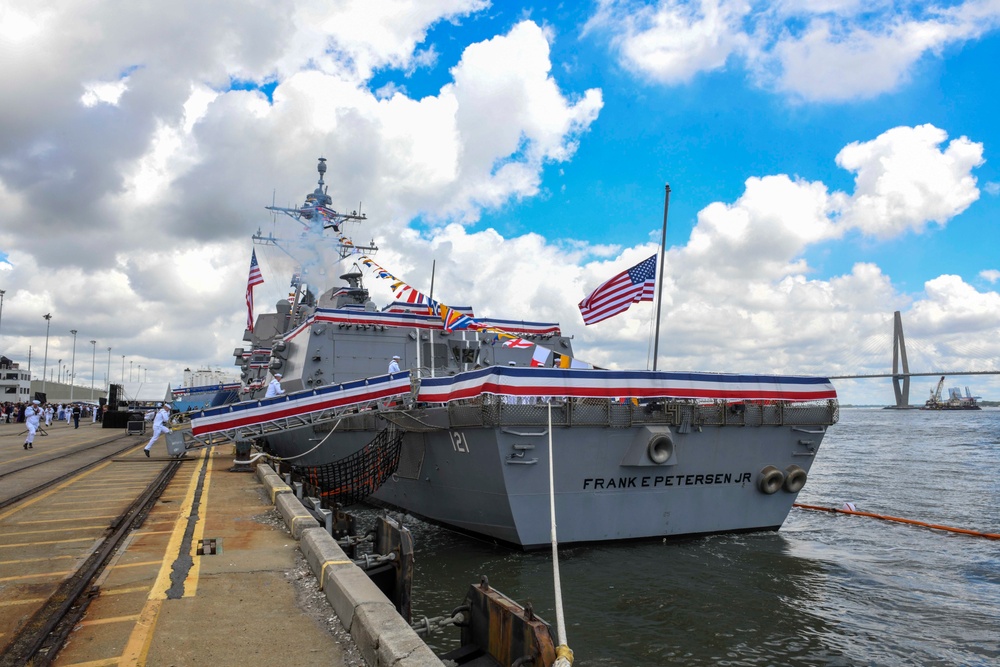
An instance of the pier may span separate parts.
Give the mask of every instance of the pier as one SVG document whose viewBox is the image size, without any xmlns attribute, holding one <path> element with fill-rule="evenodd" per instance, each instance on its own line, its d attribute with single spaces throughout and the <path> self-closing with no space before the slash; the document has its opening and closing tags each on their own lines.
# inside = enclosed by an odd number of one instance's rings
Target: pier
<svg viewBox="0 0 1000 667">
<path fill-rule="evenodd" d="M 230 445 L 205 449 L 179 459 L 168 457 L 163 437 L 154 445 L 150 459 L 140 451 L 149 437 L 87 423 L 78 429 L 57 422 L 38 435 L 33 450 L 22 449 L 23 424 L 2 424 L 0 435 L 0 666 L 31 664 L 76 665 L 278 664 L 378 665 L 438 665 L 442 664 L 399 616 L 395 622 L 387 611 L 395 609 L 357 568 L 345 557 L 318 559 L 313 543 L 323 531 L 284 484 L 263 465 L 256 474 L 232 473 L 234 448 Z M 317 573 L 327 578 L 322 591 Z"/>
</svg>

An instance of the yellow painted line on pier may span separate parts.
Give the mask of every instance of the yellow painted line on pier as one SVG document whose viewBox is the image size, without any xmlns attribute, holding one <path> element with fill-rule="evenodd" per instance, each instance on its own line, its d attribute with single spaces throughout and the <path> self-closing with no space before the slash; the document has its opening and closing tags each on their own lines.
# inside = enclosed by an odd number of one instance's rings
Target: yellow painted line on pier
<svg viewBox="0 0 1000 667">
<path fill-rule="evenodd" d="M 139 614 L 129 615 L 123 616 L 81 621 L 77 624 L 80 627 L 86 627 L 98 625 L 104 625 L 116 623 L 136 621 L 140 618 Z"/>
<path fill-rule="evenodd" d="M 7 582 L 24 580 L 28 579 L 51 578 L 65 577 L 67 575 L 73 574 L 76 570 L 71 570 L 69 571 L 61 571 L 30 574 L 23 574 L 7 577 L 0 577 L 0 582 Z"/>
<path fill-rule="evenodd" d="M 113 498 L 104 500 L 92 500 L 88 501 L 88 509 L 108 505 L 119 505 L 122 500 Z M 47 504 L 47 507 L 61 507 L 66 506 L 79 507 L 81 502 L 77 501 L 68 502 L 52 502 Z M 52 510 L 41 511 L 37 513 L 39 516 L 58 515 L 64 515 L 66 510 L 56 509 Z"/>
<path fill-rule="evenodd" d="M 323 563 L 320 568 L 319 590 L 324 590 L 324 586 L 325 570 L 328 565 L 353 564 L 353 561 L 349 560 L 328 560 Z"/>
<path fill-rule="evenodd" d="M 110 658 L 69 664 L 64 667 L 115 667 L 120 664 L 125 664 L 120 662 L 120 658 L 116 657 L 114 658 Z"/>
<path fill-rule="evenodd" d="M 122 655 L 116 664 L 128 667 L 145 665 L 150 647 L 153 639 L 153 634 L 163 602 L 163 599 L 148 599 L 140 613 L 137 621 L 131 632 Z"/>
<path fill-rule="evenodd" d="M 24 559 L 0 561 L 0 566 L 28 563 L 34 563 L 38 561 L 38 558 L 33 558 L 29 559 Z M 45 560 L 49 561 L 59 559 L 75 559 L 79 557 L 76 555 L 62 555 L 58 556 L 47 556 Z"/>
<path fill-rule="evenodd" d="M 81 517 L 66 517 L 68 518 L 56 519 L 49 519 L 15 522 L 10 525 L 23 525 L 28 526 L 42 524 L 48 524 L 72 521 L 79 521 Z M 84 517 L 91 520 L 102 519 L 107 519 L 116 518 L 118 515 L 113 514 L 109 515 L 100 515 L 94 516 L 89 514 Z"/>
<path fill-rule="evenodd" d="M 0 608 L 13 606 L 23 604 L 30 604 L 34 603 L 45 602 L 48 598 L 20 598 L 22 599 L 6 600 L 0 601 Z"/>
<path fill-rule="evenodd" d="M 192 535 L 190 556 L 193 562 L 184 583 L 184 591 L 183 598 L 196 596 L 200 575 L 200 566 L 202 559 L 197 554 L 197 545 L 203 539 L 207 514 L 208 499 L 212 473 L 212 455 L 210 451 L 206 450 L 205 462 L 206 472 L 200 498 L 198 517 Z"/>
<path fill-rule="evenodd" d="M 148 586 L 136 586 L 132 587 L 112 589 L 102 588 L 100 592 L 100 596 L 106 596 L 128 594 L 140 592 L 148 592 L 149 588 Z"/>
<path fill-rule="evenodd" d="M 131 563 L 117 564 L 113 565 L 113 569 L 117 569 L 139 567 L 145 567 L 154 565 L 158 565 L 163 561 L 157 560 L 152 561 L 144 561 Z"/>
<path fill-rule="evenodd" d="M 84 530 L 107 529 L 108 525 L 105 523 L 97 524 L 48 529 L 44 530 L 19 531 L 5 532 L 5 536 L 16 536 L 37 535 L 57 533 L 61 533 Z"/>
<path fill-rule="evenodd" d="M 197 491 L 199 474 L 197 470 L 191 477 L 186 494 L 180 508 L 179 514 L 175 522 L 160 571 L 150 593 L 150 600 L 159 600 L 166 599 L 166 592 L 170 585 L 170 576 L 174 561 L 180 554 L 180 549 L 187 526 L 187 520 L 193 508 L 194 498 Z M 206 465 L 208 460 L 203 451 L 199 456 L 202 465 Z"/>
<path fill-rule="evenodd" d="M 166 549 L 159 573 L 148 595 L 147 600 L 130 635 L 118 665 L 129 666 L 145 665 L 158 618 L 170 584 L 170 576 L 174 561 L 179 557 L 188 518 L 193 508 L 194 498 L 198 488 L 199 473 L 197 469 L 192 476 L 183 500 L 176 522 Z M 202 466 L 209 465 L 208 450 L 203 450 L 198 457 Z M 210 469 L 206 473 L 206 480 Z"/>
<path fill-rule="evenodd" d="M 36 546 L 51 545 L 65 544 L 74 542 L 95 541 L 94 537 L 85 537 L 83 538 L 74 538 L 63 540 L 57 540 L 37 542 L 6 544 L 0 544 L 0 548 L 12 548 Z"/>
</svg>

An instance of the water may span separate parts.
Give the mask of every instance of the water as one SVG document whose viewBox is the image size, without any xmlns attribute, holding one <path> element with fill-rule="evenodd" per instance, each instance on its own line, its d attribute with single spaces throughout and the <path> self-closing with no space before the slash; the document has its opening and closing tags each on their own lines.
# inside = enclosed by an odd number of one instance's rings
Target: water
<svg viewBox="0 0 1000 667">
<path fill-rule="evenodd" d="M 579 665 L 1000 665 L 1000 542 L 855 516 L 794 509 L 780 532 L 714 537 L 692 540 L 561 549 L 560 565 L 568 640 Z M 827 435 L 798 502 L 837 508 L 849 500 L 862 510 L 993 533 L 1000 531 L 1000 410 L 952 413 L 843 408 L 840 421 Z M 551 553 L 518 553 L 413 521 L 417 560 L 414 584 L 414 618 L 445 615 L 460 603 L 468 586 L 486 572 L 492 585 L 520 602 L 531 601 L 537 613 L 554 624 Z M 446 631 L 430 639 L 436 651 L 454 647 L 458 631 Z"/>
</svg>

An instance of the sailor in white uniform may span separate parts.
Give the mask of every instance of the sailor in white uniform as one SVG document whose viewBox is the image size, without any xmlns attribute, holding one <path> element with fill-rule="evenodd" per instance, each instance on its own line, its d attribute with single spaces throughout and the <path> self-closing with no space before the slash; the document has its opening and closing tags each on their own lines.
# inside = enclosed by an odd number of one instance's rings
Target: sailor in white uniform
<svg viewBox="0 0 1000 667">
<path fill-rule="evenodd" d="M 150 450 L 159 436 L 171 432 L 168 423 L 170 417 L 171 403 L 163 403 L 154 418 L 153 425 L 153 435 L 144 449 L 145 456 L 150 457 Z"/>
<path fill-rule="evenodd" d="M 28 432 L 26 440 L 24 444 L 24 449 L 33 448 L 33 442 L 38 428 L 40 424 L 40 420 L 42 412 L 39 400 L 33 400 L 31 405 L 27 406 L 25 410 L 25 422 Z"/>
<path fill-rule="evenodd" d="M 285 393 L 280 384 L 280 380 L 282 377 L 282 373 L 274 373 L 272 381 L 270 382 L 266 391 L 265 398 L 268 398 L 281 395 Z"/>
<path fill-rule="evenodd" d="M 401 356 L 394 355 L 388 366 L 388 373 L 390 374 L 395 373 L 400 371 L 399 361 Z"/>
</svg>

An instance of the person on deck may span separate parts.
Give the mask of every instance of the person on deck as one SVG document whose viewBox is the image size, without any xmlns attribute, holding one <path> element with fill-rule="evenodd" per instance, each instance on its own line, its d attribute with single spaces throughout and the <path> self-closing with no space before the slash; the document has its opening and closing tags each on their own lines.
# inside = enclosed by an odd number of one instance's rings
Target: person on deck
<svg viewBox="0 0 1000 667">
<path fill-rule="evenodd" d="M 153 435 L 144 449 L 144 453 L 147 458 L 150 457 L 150 451 L 153 445 L 160 435 L 171 432 L 168 424 L 170 416 L 171 404 L 167 403 L 163 403 L 154 418 L 153 425 Z"/>
<path fill-rule="evenodd" d="M 397 355 L 394 355 L 391 360 L 388 366 L 388 373 L 390 374 L 395 373 L 400 371 L 399 361 L 401 356 Z"/>
<path fill-rule="evenodd" d="M 40 424 L 40 420 L 42 412 L 39 400 L 33 400 L 31 404 L 25 409 L 25 423 L 27 428 L 28 434 L 24 445 L 24 449 L 28 449 L 33 448 L 33 442 L 38 428 Z"/>
<path fill-rule="evenodd" d="M 283 395 L 285 393 L 280 383 L 282 377 L 282 373 L 274 373 L 272 381 L 270 382 L 266 391 L 265 398 Z"/>
</svg>

